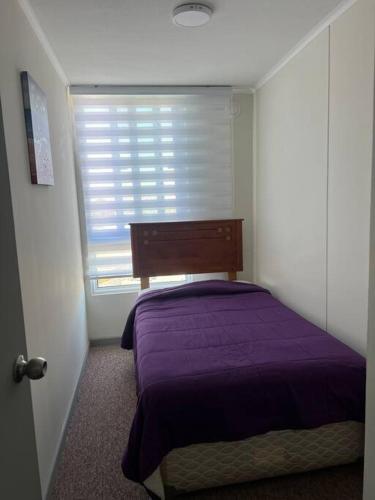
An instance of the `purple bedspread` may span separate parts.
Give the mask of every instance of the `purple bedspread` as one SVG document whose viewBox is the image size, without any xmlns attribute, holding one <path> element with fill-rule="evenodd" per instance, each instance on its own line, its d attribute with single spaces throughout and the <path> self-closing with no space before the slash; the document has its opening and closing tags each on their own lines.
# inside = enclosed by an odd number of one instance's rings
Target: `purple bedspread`
<svg viewBox="0 0 375 500">
<path fill-rule="evenodd" d="M 126 478 L 142 483 L 159 465 L 166 454 L 172 449 L 202 442 L 235 441 L 274 430 L 311 428 L 335 422 L 350 420 L 364 421 L 365 391 L 365 359 L 330 335 L 307 321 L 279 302 L 265 289 L 249 284 L 212 280 L 147 293 L 139 298 L 127 321 L 122 341 L 123 348 L 134 348 L 138 391 L 138 404 L 122 466 Z"/>
</svg>

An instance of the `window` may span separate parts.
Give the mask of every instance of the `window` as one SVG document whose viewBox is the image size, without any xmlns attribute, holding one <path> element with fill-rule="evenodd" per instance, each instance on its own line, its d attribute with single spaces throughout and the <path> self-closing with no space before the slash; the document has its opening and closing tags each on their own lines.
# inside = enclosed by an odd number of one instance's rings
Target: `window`
<svg viewBox="0 0 375 500">
<path fill-rule="evenodd" d="M 201 92 L 197 89 L 196 93 L 161 95 L 85 95 L 81 92 L 73 97 L 78 162 L 80 166 L 86 241 L 86 273 L 88 278 L 95 280 L 97 289 L 132 286 L 138 283 L 132 276 L 132 265 L 129 222 L 142 222 L 209 219 L 230 217 L 232 212 L 231 127 L 230 96 L 228 92 Z"/>
<path fill-rule="evenodd" d="M 101 278 L 92 281 L 92 289 L 93 293 L 98 294 L 118 293 L 121 291 L 129 291 L 138 290 L 140 287 L 140 279 L 129 276 L 125 276 L 121 277 Z M 150 277 L 150 288 L 160 288 L 179 285 L 191 281 L 191 277 L 187 275 L 173 275 L 167 276 Z"/>
</svg>

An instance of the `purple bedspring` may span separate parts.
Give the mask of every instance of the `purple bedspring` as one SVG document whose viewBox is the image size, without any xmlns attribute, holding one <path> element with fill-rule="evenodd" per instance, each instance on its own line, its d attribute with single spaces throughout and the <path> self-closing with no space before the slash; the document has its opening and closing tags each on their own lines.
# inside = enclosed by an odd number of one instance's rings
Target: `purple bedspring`
<svg viewBox="0 0 375 500">
<path fill-rule="evenodd" d="M 142 483 L 160 464 L 164 456 L 172 449 L 202 442 L 231 441 L 240 440 L 273 430 L 311 428 L 335 422 L 350 420 L 364 421 L 365 391 L 365 359 L 330 335 L 307 321 L 279 302 L 265 289 L 249 284 L 213 280 L 193 283 L 170 289 L 159 290 L 140 296 L 128 319 L 122 339 L 122 347 L 129 349 L 134 348 L 138 391 L 138 404 L 122 466 L 126 478 Z"/>
</svg>

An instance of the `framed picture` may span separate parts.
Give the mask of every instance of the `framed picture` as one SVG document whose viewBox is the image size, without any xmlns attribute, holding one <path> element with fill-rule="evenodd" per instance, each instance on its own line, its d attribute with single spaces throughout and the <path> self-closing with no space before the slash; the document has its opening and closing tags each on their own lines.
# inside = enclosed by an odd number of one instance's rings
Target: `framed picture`
<svg viewBox="0 0 375 500">
<path fill-rule="evenodd" d="M 49 130 L 46 95 L 38 85 L 31 77 L 27 71 L 21 72 L 21 79 L 25 120 L 28 149 L 29 160 L 31 176 L 31 182 L 34 184 L 49 185 L 54 185 L 54 180 Z"/>
</svg>

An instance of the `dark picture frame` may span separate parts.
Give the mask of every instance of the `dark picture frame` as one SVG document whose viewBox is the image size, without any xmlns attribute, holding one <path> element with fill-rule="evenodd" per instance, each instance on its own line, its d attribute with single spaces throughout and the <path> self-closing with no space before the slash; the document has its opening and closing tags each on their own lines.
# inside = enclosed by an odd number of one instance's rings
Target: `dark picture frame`
<svg viewBox="0 0 375 500">
<path fill-rule="evenodd" d="M 54 185 L 54 179 L 48 117 L 47 106 L 47 99 L 45 93 L 33 79 L 27 71 L 22 71 L 20 75 L 21 79 L 24 112 L 28 150 L 31 178 L 32 184 L 49 185 Z"/>
</svg>

